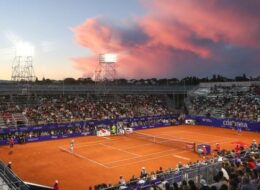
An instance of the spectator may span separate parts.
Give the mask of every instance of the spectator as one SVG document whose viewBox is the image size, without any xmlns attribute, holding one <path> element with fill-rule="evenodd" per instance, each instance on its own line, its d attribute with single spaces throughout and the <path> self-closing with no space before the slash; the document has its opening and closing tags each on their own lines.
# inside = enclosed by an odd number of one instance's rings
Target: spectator
<svg viewBox="0 0 260 190">
<path fill-rule="evenodd" d="M 12 162 L 10 160 L 7 165 L 8 168 L 11 169 L 12 169 Z"/>
<path fill-rule="evenodd" d="M 146 167 L 142 167 L 140 175 L 140 178 L 146 178 L 147 176 L 147 172 L 145 168 Z"/>
<path fill-rule="evenodd" d="M 250 185 L 250 181 L 248 177 L 249 176 L 244 176 L 246 177 L 243 177 L 242 183 L 241 190 L 257 190 L 257 188 L 251 184 Z"/>
<path fill-rule="evenodd" d="M 222 184 L 219 189 L 220 190 L 228 190 L 228 185 L 224 184 Z"/>
<path fill-rule="evenodd" d="M 173 185 L 173 190 L 179 190 L 179 186 L 178 183 L 174 182 Z"/>
<path fill-rule="evenodd" d="M 53 187 L 54 190 L 59 190 L 59 184 L 58 180 L 56 180 Z"/>
<path fill-rule="evenodd" d="M 189 180 L 188 182 L 189 184 L 190 190 L 197 190 L 197 188 L 193 180 Z"/>
<path fill-rule="evenodd" d="M 213 174 L 212 169 L 221 168 L 217 175 L 213 177 L 215 183 L 211 184 L 210 188 L 205 180 L 203 179 L 200 180 L 200 189 L 203 190 L 211 189 L 216 190 L 224 190 L 228 189 L 233 190 L 242 190 L 242 185 L 244 188 L 255 187 L 260 186 L 259 174 L 260 172 L 257 167 L 253 168 L 250 167 L 250 163 L 252 160 L 258 164 L 260 159 L 260 151 L 252 152 L 250 148 L 241 151 L 240 158 L 235 158 L 233 154 L 231 154 L 235 151 L 229 151 L 221 150 L 221 161 L 218 156 L 214 157 L 210 159 L 198 161 L 194 163 L 188 163 L 184 165 L 181 163 L 177 164 L 175 169 L 171 168 L 164 171 L 161 169 L 158 173 L 156 182 L 158 185 L 154 186 L 155 181 L 151 180 L 155 172 L 151 172 L 151 175 L 146 174 L 146 177 L 140 178 L 137 183 L 128 183 L 128 185 L 152 185 L 153 189 L 173 189 L 168 179 L 172 180 L 172 176 L 173 178 L 178 180 L 180 173 L 185 179 L 189 179 L 189 176 L 193 176 L 191 171 L 197 172 L 197 170 L 201 170 L 201 166 L 207 168 L 207 177 L 209 177 Z M 189 187 L 184 179 L 179 189 L 177 182 L 173 185 L 174 189 L 189 190 L 196 190 L 197 188 L 193 180 L 189 180 Z M 249 180 L 249 184 L 246 180 L 247 177 Z M 128 186 L 130 189 L 135 186 Z M 142 170 L 146 170 L 143 167 Z M 160 182 L 157 180 L 160 179 Z M 133 179 L 136 177 L 132 177 Z"/>
<path fill-rule="evenodd" d="M 126 182 L 124 178 L 122 177 L 124 176 L 120 176 L 119 179 L 119 184 L 122 185 L 126 185 Z"/>
<path fill-rule="evenodd" d="M 192 115 L 210 115 L 213 117 L 231 118 L 249 121 L 260 121 L 260 101 L 254 87 L 245 89 L 244 87 L 213 87 L 215 88 L 208 89 L 208 93 L 197 94 L 195 90 L 189 98 L 190 105 L 186 105 L 189 109 L 189 113 Z"/>
<path fill-rule="evenodd" d="M 152 181 L 157 179 L 155 172 L 152 171 L 150 177 Z"/>
<path fill-rule="evenodd" d="M 207 183 L 205 179 L 201 179 L 200 182 L 200 190 L 210 190 L 210 188 Z"/>
<path fill-rule="evenodd" d="M 189 189 L 187 183 L 187 181 L 185 180 L 183 180 L 181 185 L 180 189 L 184 190 L 188 190 Z"/>
</svg>

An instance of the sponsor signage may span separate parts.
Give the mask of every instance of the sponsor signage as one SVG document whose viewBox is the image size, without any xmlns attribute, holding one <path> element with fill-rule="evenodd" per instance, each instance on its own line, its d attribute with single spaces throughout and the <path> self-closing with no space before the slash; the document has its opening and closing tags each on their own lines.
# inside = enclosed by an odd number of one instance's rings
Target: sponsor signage
<svg viewBox="0 0 260 190">
<path fill-rule="evenodd" d="M 244 121 L 236 119 L 230 119 L 224 118 L 226 119 L 218 118 L 210 118 L 199 116 L 188 116 L 187 119 L 192 119 L 196 121 L 196 124 L 201 125 L 203 125 L 215 127 L 229 128 L 236 127 L 240 128 L 243 130 L 247 130 L 251 131 L 260 132 L 260 122 L 248 121 Z"/>
</svg>

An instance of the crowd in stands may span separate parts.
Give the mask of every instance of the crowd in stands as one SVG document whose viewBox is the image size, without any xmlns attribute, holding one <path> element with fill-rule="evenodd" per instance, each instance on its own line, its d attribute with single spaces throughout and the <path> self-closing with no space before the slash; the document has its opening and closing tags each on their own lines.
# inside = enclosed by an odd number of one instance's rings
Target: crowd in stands
<svg viewBox="0 0 260 190">
<path fill-rule="evenodd" d="M 35 98 L 32 104 L 19 104 L 3 96 L 0 97 L 0 126 L 14 126 L 18 124 L 28 124 L 33 125 L 53 123 L 57 123 L 70 122 L 82 120 L 92 120 L 111 119 L 127 117 L 163 115 L 172 114 L 171 109 L 164 96 L 146 95 L 121 95 L 99 96 L 91 95 L 87 96 L 68 95 L 64 96 L 39 96 Z M 250 121 L 260 121 L 260 95 L 259 95 L 256 87 L 225 87 L 217 86 L 212 88 L 207 89 L 199 89 L 189 96 L 186 106 L 190 115 L 198 115 L 227 118 L 233 118 Z M 19 119 L 15 118 L 18 112 L 20 114 Z M 200 91 L 204 93 L 195 93 Z"/>
<path fill-rule="evenodd" d="M 129 188 L 130 189 L 170 190 L 255 190 L 260 189 L 260 146 L 254 140 L 249 148 L 240 147 L 238 151 L 234 150 L 230 151 L 222 150 L 218 152 L 213 156 L 193 163 L 190 162 L 186 164 L 178 163 L 176 167 L 163 170 L 161 166 L 159 170 L 150 172 L 146 171 L 145 167 L 142 168 L 139 176 L 133 176 L 129 181 L 125 180 L 123 176 L 120 176 L 118 184 L 114 185 L 104 183 L 94 186 L 95 190 L 107 189 L 112 190 Z M 202 168 L 208 168 L 206 170 Z"/>
<path fill-rule="evenodd" d="M 256 121 L 260 122 L 260 96 L 258 92 L 256 87 L 223 87 L 220 86 L 204 90 L 204 94 L 202 93 L 198 94 L 194 93 L 189 97 L 189 105 L 187 106 L 190 114 L 216 117 L 229 118 L 233 118 L 248 121 Z"/>
<path fill-rule="evenodd" d="M 12 137 L 17 140 L 17 142 L 21 144 L 26 143 L 26 140 L 32 138 L 36 138 L 46 136 L 57 136 L 61 135 L 65 136 L 71 134 L 77 134 L 88 135 L 90 134 L 95 135 L 97 134 L 97 130 L 103 129 L 105 128 L 111 130 L 112 125 L 108 125 L 100 124 L 101 125 L 93 126 L 95 125 L 78 126 L 67 128 L 60 129 L 44 130 L 39 131 L 23 132 L 16 133 L 10 134 L 1 134 L 0 136 L 0 140 L 9 140 L 11 136 Z M 177 121 L 174 119 L 152 119 L 154 120 L 140 121 L 130 121 L 132 122 L 121 121 L 117 123 L 116 124 L 117 133 L 119 133 L 119 129 L 126 128 L 134 128 L 138 126 L 145 126 L 158 124 L 163 125 L 169 124 L 167 125 L 172 125 L 176 124 Z"/>
<path fill-rule="evenodd" d="M 11 102 L 7 104 L 5 98 L 0 98 L 0 120 L 3 119 L 7 126 L 11 123 L 13 113 L 22 113 L 24 117 L 26 117 L 29 123 L 33 125 L 49 123 L 57 123 L 70 122 L 82 120 L 92 120 L 111 119 L 127 117 L 144 116 L 165 115 L 170 113 L 169 109 L 162 98 L 158 96 L 140 95 L 118 95 L 116 96 L 98 97 L 76 96 L 60 96 L 56 97 L 52 96 L 46 96 L 38 97 L 38 103 L 31 104 L 19 105 Z"/>
</svg>

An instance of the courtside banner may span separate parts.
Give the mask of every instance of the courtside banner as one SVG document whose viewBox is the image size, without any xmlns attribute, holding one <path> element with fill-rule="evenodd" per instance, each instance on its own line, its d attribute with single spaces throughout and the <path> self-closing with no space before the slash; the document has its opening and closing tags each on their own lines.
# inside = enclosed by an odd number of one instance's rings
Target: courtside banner
<svg viewBox="0 0 260 190">
<path fill-rule="evenodd" d="M 204 125 L 208 126 L 217 127 L 227 128 L 238 127 L 242 129 L 242 130 L 251 131 L 260 132 L 260 122 L 248 121 L 244 121 L 236 119 L 218 118 L 214 118 L 198 116 L 189 116 L 185 117 L 188 119 L 192 119 L 196 121 L 196 124 L 200 125 Z"/>
<path fill-rule="evenodd" d="M 16 128 L 8 128 L 0 129 L 0 134 L 12 134 L 18 132 L 26 132 L 43 131 L 47 131 L 59 129 L 65 129 L 78 127 L 82 128 L 83 127 L 88 127 L 102 125 L 112 125 L 117 123 L 118 122 L 128 122 L 128 123 L 141 121 L 142 122 L 153 120 L 155 120 L 176 119 L 178 117 L 175 115 L 165 115 L 161 116 L 154 116 L 144 117 L 124 118 L 113 119 L 101 120 L 91 120 L 75 122 L 58 124 L 58 123 L 30 126 L 19 126 Z"/>
<path fill-rule="evenodd" d="M 31 142 L 36 142 L 49 140 L 60 139 L 74 137 L 86 136 L 93 135 L 97 135 L 90 131 L 89 129 L 89 132 L 74 133 L 70 134 L 56 135 L 48 135 L 36 137 L 30 137 L 32 138 L 26 137 L 25 140 L 26 143 Z M 133 127 L 134 130 L 138 130 L 145 129 L 154 128 L 165 127 L 174 125 L 178 125 L 178 123 L 172 124 L 171 124 L 167 122 L 162 122 L 162 121 L 155 124 L 149 125 L 141 125 Z M 8 141 L 6 140 L 0 140 L 0 145 L 7 145 L 8 143 Z M 15 144 L 19 143 L 17 139 L 15 139 Z M 101 129 L 103 127 L 102 125 Z M 167 118 L 170 119 L 172 118 Z M 41 130 L 44 131 L 46 130 Z"/>
<path fill-rule="evenodd" d="M 32 142 L 36 142 L 50 140 L 60 139 L 67 138 L 75 137 L 86 136 L 92 135 L 91 133 L 87 132 L 83 132 L 81 133 L 66 134 L 62 135 L 48 135 L 36 137 L 30 137 L 32 138 L 27 137 L 25 138 L 25 142 L 27 143 Z M 8 145 L 8 141 L 6 140 L 0 140 L 0 145 Z M 19 142 L 16 138 L 15 140 L 15 144 L 19 144 Z"/>
</svg>

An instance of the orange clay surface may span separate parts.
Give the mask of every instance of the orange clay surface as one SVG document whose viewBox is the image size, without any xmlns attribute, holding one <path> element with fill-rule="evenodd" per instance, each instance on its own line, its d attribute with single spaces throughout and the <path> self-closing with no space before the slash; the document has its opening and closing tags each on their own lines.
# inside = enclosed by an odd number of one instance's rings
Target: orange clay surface
<svg viewBox="0 0 260 190">
<path fill-rule="evenodd" d="M 59 180 L 61 190 L 85 190 L 89 187 L 102 182 L 116 184 L 120 175 L 124 176 L 128 180 L 133 174 L 139 176 L 140 169 L 144 166 L 149 172 L 157 170 L 161 166 L 164 168 L 175 167 L 178 162 L 186 163 L 190 161 L 195 161 L 199 158 L 197 154 L 188 150 L 182 149 L 177 149 L 169 146 L 156 144 L 146 141 L 120 136 L 100 137 L 90 136 L 86 137 L 75 138 L 75 148 L 73 154 L 69 152 L 69 144 L 72 139 L 66 139 L 24 144 L 25 145 L 15 145 L 12 153 L 10 153 L 10 148 L 7 146 L 0 147 L 0 159 L 7 163 L 12 160 L 13 169 L 20 178 L 26 181 L 52 186 L 55 180 Z M 260 143 L 260 134 L 251 132 L 243 132 L 239 136 L 235 131 L 228 129 L 206 127 L 204 126 L 183 126 L 177 126 L 160 128 L 143 130 L 138 132 L 154 135 L 169 139 L 177 139 L 185 141 L 192 141 L 198 143 L 210 144 L 214 147 L 216 143 L 220 144 L 221 148 L 229 149 L 233 149 L 235 145 L 231 143 L 241 141 L 250 144 L 254 138 Z"/>
</svg>

